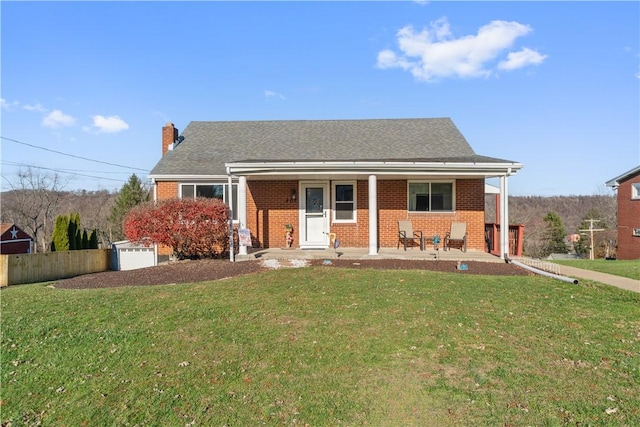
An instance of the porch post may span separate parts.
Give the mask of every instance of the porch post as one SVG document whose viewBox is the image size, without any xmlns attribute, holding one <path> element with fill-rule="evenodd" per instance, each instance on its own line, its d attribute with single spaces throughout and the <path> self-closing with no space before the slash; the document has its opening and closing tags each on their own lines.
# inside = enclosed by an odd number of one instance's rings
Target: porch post
<svg viewBox="0 0 640 427">
<path fill-rule="evenodd" d="M 237 203 L 239 228 L 246 228 L 247 224 L 246 192 L 247 188 L 247 181 L 246 176 L 239 176 L 238 193 L 238 199 Z M 239 250 L 239 255 L 247 255 L 247 247 L 243 245 L 240 245 Z"/>
<path fill-rule="evenodd" d="M 228 176 L 229 201 L 228 199 L 229 213 L 230 214 L 229 221 L 229 256 L 230 262 L 235 262 L 233 231 L 233 201 L 232 182 L 232 177 L 230 173 Z"/>
<path fill-rule="evenodd" d="M 500 209 L 501 213 L 500 230 L 500 258 L 505 259 L 509 254 L 509 228 L 508 205 L 508 179 L 506 174 L 500 177 Z"/>
<path fill-rule="evenodd" d="M 368 206 L 369 212 L 369 255 L 378 255 L 377 247 L 378 247 L 377 235 L 378 231 L 377 226 L 377 179 L 376 175 L 370 175 L 368 178 L 368 186 L 369 202 Z"/>
</svg>

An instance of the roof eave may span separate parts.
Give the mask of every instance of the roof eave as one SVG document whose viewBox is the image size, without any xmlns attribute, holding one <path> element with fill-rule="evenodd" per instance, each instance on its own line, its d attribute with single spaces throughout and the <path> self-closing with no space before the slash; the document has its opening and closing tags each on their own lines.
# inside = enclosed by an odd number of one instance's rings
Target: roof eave
<svg viewBox="0 0 640 427">
<path fill-rule="evenodd" d="M 605 186 L 615 188 L 619 186 L 621 182 L 627 180 L 625 179 L 629 177 L 635 175 L 640 172 L 640 165 L 636 167 L 610 180 L 605 183 Z"/>
<path fill-rule="evenodd" d="M 228 176 L 226 175 L 212 174 L 205 175 L 207 174 L 149 174 L 149 179 L 153 181 L 183 181 L 181 182 L 190 181 L 206 181 L 224 179 L 226 180 Z"/>
<path fill-rule="evenodd" d="M 418 173 L 468 175 L 484 175 L 489 176 L 512 175 L 524 167 L 521 163 L 513 162 L 454 162 L 450 161 L 444 162 L 429 162 L 415 161 L 411 162 L 389 161 L 331 161 L 295 162 L 238 162 L 224 163 L 228 174 L 234 175 L 318 173 L 358 173 L 369 172 L 375 174 L 413 174 Z"/>
</svg>

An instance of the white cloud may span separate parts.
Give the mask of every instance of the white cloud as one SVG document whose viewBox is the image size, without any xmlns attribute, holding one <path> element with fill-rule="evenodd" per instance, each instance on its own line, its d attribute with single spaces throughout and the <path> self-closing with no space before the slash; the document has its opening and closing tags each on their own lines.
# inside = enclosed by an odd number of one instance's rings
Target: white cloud
<svg viewBox="0 0 640 427">
<path fill-rule="evenodd" d="M 441 18 L 431 23 L 430 27 L 417 32 L 410 26 L 403 27 L 397 33 L 398 53 L 387 49 L 378 53 L 377 66 L 382 69 L 399 68 L 411 72 L 418 80 L 429 81 L 449 77 L 487 77 L 491 75 L 494 62 L 508 49 L 512 46 L 517 38 L 527 35 L 532 31 L 531 27 L 517 22 L 493 21 L 479 29 L 476 35 L 471 35 L 454 38 L 448 20 Z M 509 53 L 506 60 L 500 63 L 501 69 L 513 69 L 532 64 L 539 64 L 547 57 L 529 49 L 524 49 L 519 52 Z"/>
<path fill-rule="evenodd" d="M 1 108 L 8 111 L 13 109 L 13 107 L 16 107 L 20 104 L 16 101 L 15 101 L 11 103 L 6 100 L 7 99 L 1 98 L 0 99 L 0 108 Z"/>
<path fill-rule="evenodd" d="M 269 90 L 265 90 L 264 92 L 264 96 L 267 98 L 278 98 L 283 100 L 286 99 L 282 94 Z"/>
<path fill-rule="evenodd" d="M 117 116 L 112 116 L 106 117 L 99 115 L 95 115 L 97 116 L 93 116 L 93 126 L 97 127 L 99 132 L 108 133 L 115 133 L 123 131 L 129 129 L 129 125 L 123 120 Z"/>
<path fill-rule="evenodd" d="M 28 111 L 41 112 L 45 112 L 49 111 L 40 104 L 41 103 L 36 103 L 35 105 L 25 104 L 22 108 Z"/>
<path fill-rule="evenodd" d="M 54 110 L 48 114 L 44 117 L 42 122 L 43 126 L 53 128 L 57 128 L 65 126 L 70 126 L 75 125 L 76 119 L 66 114 L 59 110 Z"/>
<path fill-rule="evenodd" d="M 515 70 L 530 65 L 539 65 L 549 56 L 543 55 L 533 50 L 524 47 L 521 51 L 508 53 L 506 60 L 502 61 L 498 64 L 498 68 L 505 70 Z"/>
</svg>

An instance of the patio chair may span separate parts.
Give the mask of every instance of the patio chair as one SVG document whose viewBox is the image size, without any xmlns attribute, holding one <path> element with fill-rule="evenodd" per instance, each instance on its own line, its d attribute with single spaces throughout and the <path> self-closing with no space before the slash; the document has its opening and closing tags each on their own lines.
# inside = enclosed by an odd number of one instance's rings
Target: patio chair
<svg viewBox="0 0 640 427">
<path fill-rule="evenodd" d="M 399 249 L 400 242 L 402 242 L 404 246 L 405 252 L 407 248 L 407 244 L 414 244 L 417 242 L 421 250 L 423 250 L 423 235 L 422 231 L 413 231 L 411 220 L 399 220 L 398 223 L 399 232 L 398 233 L 398 243 L 397 248 Z"/>
<path fill-rule="evenodd" d="M 466 223 L 462 222 L 451 222 L 451 229 L 446 235 L 444 241 L 444 246 L 443 248 L 445 251 L 450 249 L 452 243 L 461 244 L 461 251 L 466 253 L 466 246 L 467 236 L 466 227 Z"/>
</svg>

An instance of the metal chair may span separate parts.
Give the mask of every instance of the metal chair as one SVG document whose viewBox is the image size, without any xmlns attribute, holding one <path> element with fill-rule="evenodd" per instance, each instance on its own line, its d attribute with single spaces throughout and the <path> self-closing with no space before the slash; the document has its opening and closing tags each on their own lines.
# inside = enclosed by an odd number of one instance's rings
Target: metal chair
<svg viewBox="0 0 640 427">
<path fill-rule="evenodd" d="M 407 244 L 414 244 L 417 240 L 420 250 L 423 250 L 423 235 L 422 231 L 413 231 L 411 220 L 399 220 L 398 223 L 399 232 L 398 233 L 398 243 L 397 248 L 399 249 L 400 242 L 403 242 L 405 252 L 407 248 Z"/>
<path fill-rule="evenodd" d="M 451 249 L 451 243 L 461 244 L 461 251 L 466 253 L 466 246 L 467 236 L 466 227 L 466 223 L 462 222 L 451 222 L 451 229 L 446 235 L 444 241 L 444 246 L 443 248 L 445 251 Z"/>
</svg>

